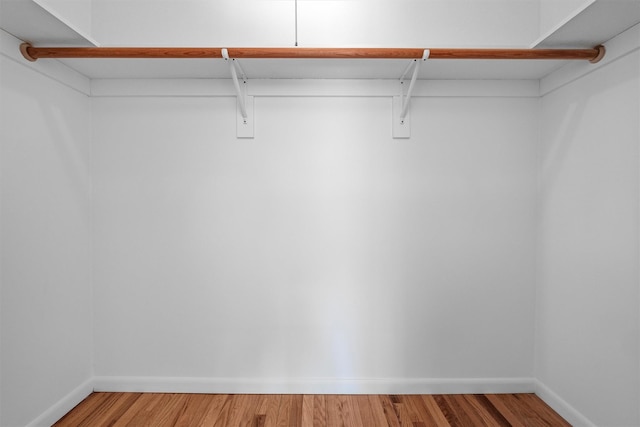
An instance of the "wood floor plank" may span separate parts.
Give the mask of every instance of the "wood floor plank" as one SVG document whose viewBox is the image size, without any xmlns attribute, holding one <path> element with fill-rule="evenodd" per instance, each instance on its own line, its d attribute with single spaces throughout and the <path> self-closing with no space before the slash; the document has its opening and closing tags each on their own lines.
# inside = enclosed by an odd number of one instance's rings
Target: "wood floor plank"
<svg viewBox="0 0 640 427">
<path fill-rule="evenodd" d="M 228 420 L 225 425 L 230 426 L 245 426 L 249 424 L 253 421 L 257 403 L 258 403 L 255 395 L 233 395 L 233 404 L 230 409 Z"/>
<path fill-rule="evenodd" d="M 266 422 L 266 414 L 268 406 L 270 395 L 257 395 L 258 399 L 258 403 L 257 403 L 253 422 L 251 427 L 264 427 Z"/>
<path fill-rule="evenodd" d="M 342 416 L 341 415 L 339 406 L 340 406 L 339 399 L 338 401 L 339 395 L 329 395 L 326 397 L 327 417 L 327 427 L 339 427 L 343 426 Z"/>
<path fill-rule="evenodd" d="M 373 422 L 372 425 L 377 426 L 389 426 L 389 424 L 385 412 L 382 401 L 381 396 L 368 395 L 367 398 L 369 401 Z"/>
<path fill-rule="evenodd" d="M 327 416 L 326 395 L 314 395 L 314 404 L 313 421 L 314 427 L 327 427 Z"/>
<path fill-rule="evenodd" d="M 302 417 L 302 395 L 291 395 L 291 403 L 289 419 L 289 427 L 299 427 L 301 423 Z"/>
<path fill-rule="evenodd" d="M 279 409 L 276 423 L 276 427 L 289 427 L 289 418 L 291 413 L 292 401 L 292 395 L 283 395 L 280 401 L 280 405 Z"/>
<path fill-rule="evenodd" d="M 458 394 L 453 395 L 447 395 L 446 398 L 455 412 L 459 420 L 465 425 L 494 427 L 486 422 L 476 408 L 467 401 L 464 395 Z"/>
<path fill-rule="evenodd" d="M 256 423 L 256 418 L 261 405 L 262 399 L 260 395 L 249 395 L 248 409 L 243 416 L 240 421 L 240 427 L 254 427 Z"/>
<path fill-rule="evenodd" d="M 513 395 L 499 395 L 505 404 L 522 422 L 527 427 L 543 427 L 554 426 L 551 423 L 544 420 L 537 415 L 534 410 L 529 407 L 519 396 Z"/>
<path fill-rule="evenodd" d="M 170 394 L 163 396 L 163 400 L 159 404 L 159 408 L 153 415 L 150 420 L 150 424 L 156 427 L 172 427 L 176 425 L 177 420 L 185 409 L 185 405 L 188 403 L 187 395 L 183 394 Z"/>
<path fill-rule="evenodd" d="M 304 427 L 326 427 L 326 414 L 325 395 L 304 395 L 302 402 L 302 411 L 301 415 L 302 417 L 299 426 Z"/>
<path fill-rule="evenodd" d="M 465 427 L 462 423 L 458 418 L 455 411 L 451 407 L 448 402 L 445 395 L 434 395 L 433 397 L 439 408 L 442 413 L 451 427 Z"/>
<path fill-rule="evenodd" d="M 125 426 L 130 427 L 151 426 L 151 420 L 160 408 L 163 401 L 167 400 L 167 395 L 156 393 L 143 393 L 129 408 L 113 425 L 115 427 L 120 427 Z"/>
<path fill-rule="evenodd" d="M 108 393 L 92 393 L 82 402 L 75 407 L 75 408 L 54 424 L 54 427 L 59 427 L 74 426 L 87 425 L 85 421 L 89 418 L 95 418 L 101 416 L 100 413 L 105 402 L 119 400 L 118 396 L 113 396 Z"/>
<path fill-rule="evenodd" d="M 510 427 L 511 425 L 506 419 L 488 400 L 485 395 L 463 395 L 464 399 L 475 409 L 488 426 L 505 427 Z"/>
<path fill-rule="evenodd" d="M 122 414 L 122 415 L 111 424 L 106 424 L 115 427 L 122 427 L 127 425 L 130 421 L 136 417 L 147 408 L 151 405 L 153 401 L 156 397 L 154 394 L 146 393 L 141 393 L 139 398 L 134 401 Z M 100 423 L 101 425 L 105 419 L 100 419 Z M 97 418 L 95 425 L 99 425 Z"/>
<path fill-rule="evenodd" d="M 522 394 L 516 395 L 520 400 L 527 403 L 534 413 L 543 415 L 543 418 L 549 422 L 554 426 L 563 427 L 572 427 L 569 423 L 537 396 L 531 393 L 532 394 Z"/>
<path fill-rule="evenodd" d="M 257 427 L 273 427 L 277 425 L 278 413 L 282 397 L 282 395 L 268 395 L 266 400 L 263 400 L 260 407 L 259 412 Z"/>
<path fill-rule="evenodd" d="M 229 400 L 230 395 L 213 395 L 212 400 L 206 410 L 206 412 L 202 418 L 199 426 L 203 426 L 209 427 L 213 426 L 217 423 L 221 413 L 223 409 L 227 404 Z"/>
<path fill-rule="evenodd" d="M 388 426 L 393 427 L 400 427 L 400 420 L 393 402 L 391 396 L 385 395 L 379 397 L 380 399 L 387 423 Z"/>
<path fill-rule="evenodd" d="M 239 407 L 236 415 L 234 420 L 237 420 L 237 424 L 235 421 L 231 425 L 236 425 L 240 427 L 253 427 L 254 422 L 257 411 L 257 407 L 259 403 L 259 396 L 253 394 L 248 395 L 244 395 L 239 401 Z"/>
<path fill-rule="evenodd" d="M 348 423 L 347 425 L 351 427 L 365 427 L 362 418 L 360 409 L 357 402 L 356 396 L 352 395 L 346 395 L 346 402 L 348 410 L 347 415 Z"/>
<path fill-rule="evenodd" d="M 505 404 L 504 399 L 504 395 L 490 394 L 484 395 L 496 408 L 513 427 L 526 427 L 523 422 L 518 416 L 512 412 L 508 405 Z"/>
<path fill-rule="evenodd" d="M 138 399 L 143 393 L 123 393 L 118 401 L 110 408 L 105 412 L 103 417 L 105 421 L 105 424 L 110 425 L 115 424 L 115 422 L 121 418 Z M 87 426 L 92 426 L 92 424 L 88 422 Z"/>
<path fill-rule="evenodd" d="M 140 394 L 130 396 L 132 395 L 110 395 L 118 398 L 116 399 L 107 399 L 101 404 L 100 408 L 88 417 L 81 423 L 76 424 L 80 427 L 89 427 L 94 425 L 101 420 L 105 420 L 109 423 L 109 420 L 117 420 L 121 418 L 137 400 L 140 396 Z"/>
<path fill-rule="evenodd" d="M 401 401 L 397 403 L 393 403 L 394 408 L 401 426 L 404 427 L 413 427 L 413 422 L 410 416 L 405 404 Z"/>
<path fill-rule="evenodd" d="M 430 414 L 434 419 L 438 427 L 450 427 L 451 425 L 442 411 L 439 407 L 433 395 L 422 395 L 421 397 L 426 407 Z"/>
<path fill-rule="evenodd" d="M 235 409 L 237 405 L 238 395 L 234 394 L 233 395 L 229 395 L 227 400 L 222 408 L 214 425 L 214 427 L 225 427 L 230 426 L 235 413 Z"/>
<path fill-rule="evenodd" d="M 404 400 L 404 396 L 400 395 L 391 395 L 390 398 L 396 417 L 399 422 L 400 426 L 413 426 L 413 421 Z"/>
<path fill-rule="evenodd" d="M 468 402 L 464 395 L 448 395 L 446 398 L 452 408 L 456 413 L 456 415 L 463 425 L 467 425 L 493 427 L 493 425 L 487 422 L 475 407 Z"/>
<path fill-rule="evenodd" d="M 183 409 L 180 413 L 176 420 L 175 427 L 187 427 L 200 426 L 207 412 L 211 399 L 212 398 L 205 394 L 190 394 L 186 399 Z"/>
<path fill-rule="evenodd" d="M 374 426 L 376 425 L 373 414 L 370 401 L 368 395 L 358 395 L 353 397 L 356 409 L 359 410 L 360 416 L 361 421 L 364 426 Z"/>
<path fill-rule="evenodd" d="M 185 394 L 161 394 L 153 410 L 149 411 L 149 416 L 146 425 L 156 427 L 169 427 L 174 425 L 177 419 L 179 413 L 179 409 L 185 398 Z"/>
<path fill-rule="evenodd" d="M 244 406 L 247 399 L 247 395 L 242 395 L 234 394 L 229 396 L 228 403 L 223 407 L 218 420 L 215 426 L 225 427 L 233 425 L 235 426 L 239 425 L 241 419 L 245 408 Z"/>
<path fill-rule="evenodd" d="M 414 426 L 419 427 L 438 427 L 436 420 L 430 412 L 420 395 L 407 395 L 403 397 L 403 399 L 407 406 Z"/>
<path fill-rule="evenodd" d="M 314 395 L 304 395 L 302 403 L 302 412 L 301 427 L 313 427 L 313 421 L 314 399 Z"/>
<path fill-rule="evenodd" d="M 137 427 L 146 426 L 161 427 L 178 426 L 225 427 L 229 426 L 248 427 L 436 427 L 508 427 L 571 427 L 568 423 L 534 394 L 440 395 L 246 395 L 200 394 L 126 393 L 93 393 L 56 423 L 54 427 Z"/>
</svg>

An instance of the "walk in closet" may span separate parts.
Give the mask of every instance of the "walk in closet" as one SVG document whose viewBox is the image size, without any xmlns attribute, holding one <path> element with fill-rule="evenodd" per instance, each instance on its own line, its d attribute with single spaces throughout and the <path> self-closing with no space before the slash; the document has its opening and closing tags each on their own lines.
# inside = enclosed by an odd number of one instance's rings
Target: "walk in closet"
<svg viewBox="0 0 640 427">
<path fill-rule="evenodd" d="M 94 391 L 320 394 L 535 393 L 574 426 L 640 427 L 640 2 L 635 0 L 0 0 L 0 427 L 49 426 Z"/>
</svg>

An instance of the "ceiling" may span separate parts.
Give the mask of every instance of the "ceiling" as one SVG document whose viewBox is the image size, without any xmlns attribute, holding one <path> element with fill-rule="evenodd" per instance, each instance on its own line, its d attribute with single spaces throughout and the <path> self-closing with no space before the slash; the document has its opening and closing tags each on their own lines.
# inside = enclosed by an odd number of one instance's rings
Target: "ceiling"
<svg viewBox="0 0 640 427">
<path fill-rule="evenodd" d="M 308 59 L 244 59 L 239 62 L 249 78 L 275 78 L 398 79 L 408 64 L 407 60 L 348 59 L 333 60 Z M 640 21 L 640 0 L 598 0 L 579 13 L 565 24 L 535 43 L 535 47 L 562 47 L 589 48 L 607 41 Z M 228 65 L 223 59 L 64 59 L 59 61 L 90 78 L 230 78 Z M 422 66 L 419 75 L 419 79 L 539 79 L 564 65 L 566 61 L 544 60 L 430 60 Z M 4 30 L 23 40 L 42 46 L 41 41 L 46 40 L 48 45 L 65 45 L 88 46 L 91 42 L 32 1 L 26 0 L 1 0 L 0 25 Z"/>
</svg>

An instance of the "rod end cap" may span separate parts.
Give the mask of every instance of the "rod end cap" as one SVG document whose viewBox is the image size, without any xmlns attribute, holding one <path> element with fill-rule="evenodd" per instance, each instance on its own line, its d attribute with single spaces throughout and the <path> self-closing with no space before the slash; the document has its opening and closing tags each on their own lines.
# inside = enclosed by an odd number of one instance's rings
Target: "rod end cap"
<svg viewBox="0 0 640 427">
<path fill-rule="evenodd" d="M 36 62 L 37 58 L 32 57 L 27 50 L 33 46 L 29 43 L 25 42 L 20 45 L 20 51 L 24 58 L 31 62 Z"/>
<path fill-rule="evenodd" d="M 592 63 L 597 63 L 605 56 L 606 50 L 605 46 L 604 45 L 600 45 L 595 48 L 598 52 L 596 56 L 589 61 Z"/>
</svg>

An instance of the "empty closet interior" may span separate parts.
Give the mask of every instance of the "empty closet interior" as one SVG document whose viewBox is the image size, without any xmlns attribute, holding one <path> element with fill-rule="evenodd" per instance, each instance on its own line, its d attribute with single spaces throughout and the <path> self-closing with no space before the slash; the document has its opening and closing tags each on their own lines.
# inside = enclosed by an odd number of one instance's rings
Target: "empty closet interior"
<svg viewBox="0 0 640 427">
<path fill-rule="evenodd" d="M 640 3 L 635 0 L 252 0 L 234 1 L 0 0 L 0 329 L 0 427 L 50 425 L 94 390 L 230 393 L 473 393 L 534 392 L 575 426 L 640 427 Z"/>
</svg>

